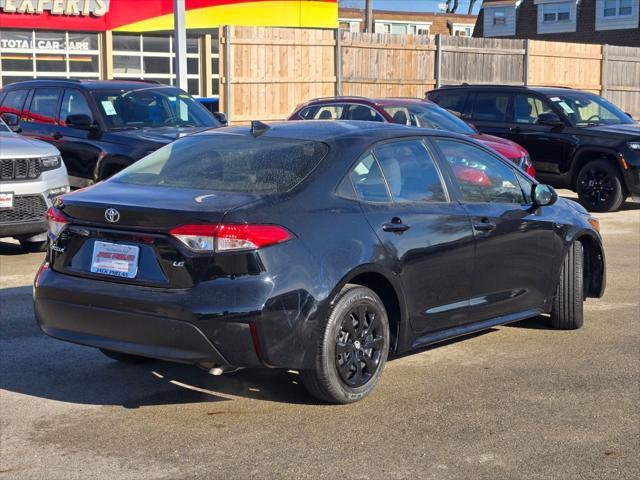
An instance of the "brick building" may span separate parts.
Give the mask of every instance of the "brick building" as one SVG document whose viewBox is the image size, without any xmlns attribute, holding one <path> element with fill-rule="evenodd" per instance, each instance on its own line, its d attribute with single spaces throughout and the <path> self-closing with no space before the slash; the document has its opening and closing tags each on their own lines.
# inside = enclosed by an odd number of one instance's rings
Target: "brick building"
<svg viewBox="0 0 640 480">
<path fill-rule="evenodd" d="M 474 32 L 475 37 L 530 39 L 582 43 L 605 44 L 640 47 L 640 0 L 485 0 L 478 16 Z"/>
<path fill-rule="evenodd" d="M 374 10 L 373 14 L 374 32 L 379 33 L 420 34 L 436 34 L 466 36 L 472 36 L 477 16 L 471 15 L 436 13 L 409 12 Z M 365 21 L 363 10 L 358 9 L 340 8 L 338 14 L 340 28 L 347 31 L 360 32 L 364 31 Z"/>
</svg>

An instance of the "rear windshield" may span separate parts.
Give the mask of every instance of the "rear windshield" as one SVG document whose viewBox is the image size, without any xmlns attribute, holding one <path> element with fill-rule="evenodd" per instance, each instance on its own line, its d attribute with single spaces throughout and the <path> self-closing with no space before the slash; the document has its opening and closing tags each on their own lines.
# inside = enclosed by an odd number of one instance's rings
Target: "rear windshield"
<svg viewBox="0 0 640 480">
<path fill-rule="evenodd" d="M 312 141 L 275 138 L 255 138 L 242 135 L 218 134 L 187 136 L 158 150 L 132 165 L 113 177 L 113 181 L 130 184 L 200 189 L 220 191 L 261 193 L 261 194 L 282 193 L 290 190 L 301 182 L 319 163 L 328 151 L 328 146 L 323 143 Z"/>
</svg>

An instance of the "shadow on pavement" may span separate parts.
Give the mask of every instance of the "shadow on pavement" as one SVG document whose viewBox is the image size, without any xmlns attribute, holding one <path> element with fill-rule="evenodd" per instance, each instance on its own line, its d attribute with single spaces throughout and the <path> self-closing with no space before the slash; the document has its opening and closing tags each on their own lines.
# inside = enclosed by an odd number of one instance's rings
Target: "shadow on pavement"
<svg viewBox="0 0 640 480">
<path fill-rule="evenodd" d="M 28 253 L 17 243 L 13 243 L 2 241 L 0 241 L 0 255 L 12 256 L 19 255 L 27 255 Z"/>
<path fill-rule="evenodd" d="M 631 201 L 627 200 L 621 206 L 619 210 L 622 211 L 627 211 L 640 210 L 640 202 Z M 577 197 L 573 197 L 561 195 L 560 197 L 569 200 L 579 203 Z M 598 216 L 598 213 L 594 213 L 594 215 Z"/>
<path fill-rule="evenodd" d="M 518 322 L 506 325 L 508 327 L 527 329 L 552 330 L 552 328 L 550 325 L 548 316 L 541 315 L 534 317 Z"/>
</svg>

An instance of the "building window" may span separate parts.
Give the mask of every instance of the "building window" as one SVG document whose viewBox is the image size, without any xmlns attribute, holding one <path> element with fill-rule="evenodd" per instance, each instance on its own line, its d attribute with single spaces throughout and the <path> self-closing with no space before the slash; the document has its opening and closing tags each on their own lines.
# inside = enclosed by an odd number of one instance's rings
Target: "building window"
<svg viewBox="0 0 640 480">
<path fill-rule="evenodd" d="M 627 17 L 632 15 L 633 9 L 632 0 L 604 0 L 604 6 L 603 17 Z"/>
<path fill-rule="evenodd" d="M 360 32 L 360 24 L 361 22 L 356 20 L 356 21 L 348 19 L 339 19 L 339 27 L 341 31 L 356 33 Z"/>
<path fill-rule="evenodd" d="M 175 84 L 173 41 L 173 36 L 126 34 L 113 33 L 113 56 L 114 78 L 123 80 L 130 79 L 155 80 L 167 84 Z M 188 90 L 191 95 L 200 95 L 199 54 L 199 42 L 197 37 L 187 36 L 187 74 Z"/>
<path fill-rule="evenodd" d="M 430 31 L 430 23 L 397 22 L 375 22 L 375 32 L 378 33 L 404 34 L 423 35 L 429 35 Z"/>
<path fill-rule="evenodd" d="M 100 78 L 100 71 L 98 34 L 93 33 L 36 31 L 30 30 L 0 30 L 0 86 L 15 82 L 44 76 L 66 78 Z"/>
<path fill-rule="evenodd" d="M 456 36 L 460 36 L 469 37 L 473 36 L 474 29 L 475 25 L 473 24 L 458 24 L 452 23 L 454 24 L 450 24 L 450 29 L 451 35 Z"/>
<path fill-rule="evenodd" d="M 561 3 L 550 3 L 548 4 L 543 4 L 541 5 L 543 13 L 543 21 L 547 23 L 558 22 L 571 22 L 571 4 Z"/>
<path fill-rule="evenodd" d="M 502 9 L 494 9 L 493 22 L 494 25 L 505 25 L 506 23 L 506 13 L 505 9 L 500 8 Z"/>
</svg>

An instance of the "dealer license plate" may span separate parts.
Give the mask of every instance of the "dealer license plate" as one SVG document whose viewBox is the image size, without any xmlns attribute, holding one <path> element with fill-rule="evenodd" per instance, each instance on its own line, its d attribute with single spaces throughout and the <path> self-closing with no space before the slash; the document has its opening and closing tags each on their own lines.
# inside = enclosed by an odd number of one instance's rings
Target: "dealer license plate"
<svg viewBox="0 0 640 480">
<path fill-rule="evenodd" d="M 0 209 L 12 209 L 13 207 L 13 201 L 14 197 L 13 193 L 0 193 Z"/>
<path fill-rule="evenodd" d="M 125 278 L 135 278 L 138 269 L 139 247 L 130 245 L 117 244 L 106 242 L 96 241 L 94 244 L 91 268 L 92 273 L 115 276 Z"/>
</svg>

